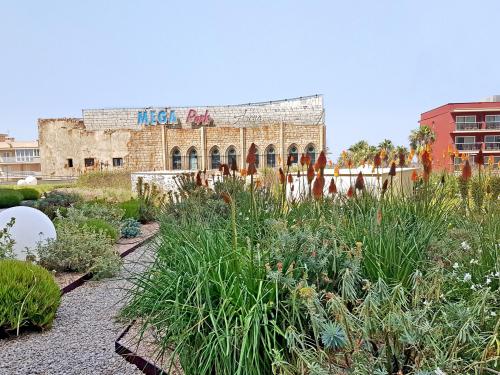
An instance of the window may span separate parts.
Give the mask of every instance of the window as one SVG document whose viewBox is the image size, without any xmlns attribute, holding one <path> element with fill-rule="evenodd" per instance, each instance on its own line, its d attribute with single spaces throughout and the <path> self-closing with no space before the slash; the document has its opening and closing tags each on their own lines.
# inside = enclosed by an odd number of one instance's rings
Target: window
<svg viewBox="0 0 500 375">
<path fill-rule="evenodd" d="M 485 116 L 486 128 L 489 129 L 500 129 L 500 115 L 487 115 Z"/>
<path fill-rule="evenodd" d="M 73 160 L 74 159 L 70 158 L 68 159 L 67 160 L 67 167 L 69 168 L 73 168 Z"/>
<path fill-rule="evenodd" d="M 485 136 L 484 140 L 485 146 L 485 150 L 496 150 L 500 149 L 500 135 L 492 135 L 488 136 Z"/>
<path fill-rule="evenodd" d="M 478 149 L 478 147 L 476 143 L 475 136 L 462 136 L 458 137 L 455 137 L 455 143 L 457 150 L 461 151 L 474 150 Z"/>
<path fill-rule="evenodd" d="M 455 137 L 455 142 L 456 144 L 471 143 L 475 143 L 475 136 L 461 136 L 459 137 Z"/>
<path fill-rule="evenodd" d="M 473 116 L 456 116 L 456 123 L 476 123 L 476 117 L 475 115 Z"/>
<path fill-rule="evenodd" d="M 189 169 L 192 170 L 197 170 L 198 168 L 197 152 L 195 149 L 191 149 L 191 150 L 188 155 L 189 157 Z"/>
<path fill-rule="evenodd" d="M 123 166 L 123 158 L 114 158 L 112 159 L 113 167 L 119 167 Z"/>
<path fill-rule="evenodd" d="M 315 147 L 312 145 L 308 145 L 306 148 L 306 153 L 309 157 L 311 161 L 311 164 L 314 164 L 316 160 L 316 156 Z"/>
<path fill-rule="evenodd" d="M 232 146 L 228 148 L 227 155 L 227 163 L 230 168 L 233 164 L 233 163 L 237 164 L 237 160 L 236 151 L 234 147 Z"/>
<path fill-rule="evenodd" d="M 267 149 L 266 154 L 266 163 L 267 167 L 275 167 L 276 165 L 276 159 L 275 150 L 273 146 L 269 146 Z"/>
<path fill-rule="evenodd" d="M 212 149 L 210 157 L 211 157 L 211 161 L 210 166 L 211 164 L 211 169 L 218 169 L 220 165 L 220 154 L 219 149 L 215 147 L 215 148 Z"/>
<path fill-rule="evenodd" d="M 19 149 L 15 151 L 16 157 L 16 162 L 32 162 L 34 158 L 40 157 L 39 156 L 39 149 Z"/>
<path fill-rule="evenodd" d="M 181 155 L 180 150 L 178 149 L 174 149 L 172 153 L 172 169 L 175 170 L 179 170 L 182 168 Z"/>
<path fill-rule="evenodd" d="M 473 116 L 456 116 L 455 120 L 456 124 L 456 130 L 471 130 L 478 129 L 480 128 L 480 124 L 476 123 L 476 117 L 475 115 Z"/>
<path fill-rule="evenodd" d="M 85 167 L 91 167 L 95 165 L 95 159 L 93 158 L 86 158 L 85 157 L 84 162 Z"/>
<path fill-rule="evenodd" d="M 291 145 L 293 146 L 290 146 L 288 151 L 288 155 L 292 157 L 292 164 L 297 164 L 298 162 L 298 149 L 296 145 Z"/>
</svg>

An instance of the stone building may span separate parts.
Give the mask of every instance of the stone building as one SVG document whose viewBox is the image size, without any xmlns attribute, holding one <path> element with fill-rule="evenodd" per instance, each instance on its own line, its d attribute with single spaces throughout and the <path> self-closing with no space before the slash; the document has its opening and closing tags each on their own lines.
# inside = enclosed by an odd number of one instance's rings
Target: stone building
<svg viewBox="0 0 500 375">
<path fill-rule="evenodd" d="M 38 119 L 38 125 L 42 175 L 47 178 L 75 176 L 89 170 L 95 170 L 125 168 L 131 171 L 187 170 L 217 169 L 220 163 L 229 163 L 235 158 L 239 169 L 244 167 L 247 149 L 253 141 L 258 149 L 258 167 L 276 167 L 285 161 L 288 154 L 294 154 L 297 161 L 301 153 L 309 153 L 313 159 L 326 146 L 325 117 L 322 95 L 238 105 L 198 107 L 158 107 L 136 108 L 92 109 L 83 110 L 83 118 Z"/>
</svg>

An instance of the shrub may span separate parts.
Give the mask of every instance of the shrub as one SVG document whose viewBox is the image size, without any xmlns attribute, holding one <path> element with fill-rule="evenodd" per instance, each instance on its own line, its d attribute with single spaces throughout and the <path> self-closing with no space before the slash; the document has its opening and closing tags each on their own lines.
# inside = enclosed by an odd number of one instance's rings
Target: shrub
<svg viewBox="0 0 500 375">
<path fill-rule="evenodd" d="M 109 223 L 117 230 L 119 230 L 124 212 L 120 207 L 106 202 L 95 201 L 91 202 L 78 203 L 69 209 L 68 208 L 67 217 L 75 220 L 84 221 L 88 219 L 101 219 Z"/>
<path fill-rule="evenodd" d="M 17 206 L 20 204 L 23 199 L 23 195 L 19 192 L 15 190 L 5 189 L 0 189 L 0 208 L 8 208 L 12 207 Z"/>
<path fill-rule="evenodd" d="M 119 207 L 124 210 L 123 219 L 126 219 L 131 218 L 137 220 L 141 219 L 140 218 L 139 209 L 140 211 L 140 202 L 136 199 L 130 199 L 130 200 L 120 203 Z"/>
<path fill-rule="evenodd" d="M 132 218 L 127 218 L 129 219 L 125 219 L 122 223 L 121 232 L 122 237 L 127 238 L 133 238 L 138 236 L 141 234 L 140 223 L 136 220 Z"/>
<path fill-rule="evenodd" d="M 43 243 L 39 243 L 35 250 L 35 254 L 38 256 L 39 264 L 48 269 L 63 272 L 92 272 L 95 278 L 109 277 L 115 275 L 118 271 L 122 260 L 114 250 L 113 242 L 110 239 L 103 231 L 96 231 L 88 227 L 64 218 L 59 218 L 57 225 L 57 240 L 53 240 Z"/>
<path fill-rule="evenodd" d="M 33 188 L 22 188 L 16 190 L 21 193 L 23 197 L 23 200 L 37 200 L 39 199 L 41 195 L 39 191 Z"/>
<path fill-rule="evenodd" d="M 48 271 L 37 265 L 17 260 L 0 260 L 0 329 L 8 332 L 15 331 L 19 334 L 19 329 L 23 327 L 34 327 L 44 329 L 50 327 L 55 317 L 57 309 L 60 303 L 61 294 L 60 290 L 53 277 Z"/>
<path fill-rule="evenodd" d="M 95 232 L 101 232 L 105 234 L 108 238 L 114 242 L 118 241 L 119 235 L 118 230 L 114 228 L 111 224 L 102 219 L 96 218 L 92 218 L 94 219 L 89 219 L 83 222 L 82 226 Z"/>
<path fill-rule="evenodd" d="M 6 227 L 0 230 L 0 259 L 10 258 L 14 258 L 13 248 L 15 241 L 13 240 L 9 231 L 15 223 L 15 219 L 13 218 L 7 223 Z"/>
<path fill-rule="evenodd" d="M 80 201 L 82 199 L 79 195 L 72 193 L 68 193 L 56 190 L 51 192 L 47 193 L 46 196 L 38 201 L 37 202 L 35 207 L 45 213 L 50 219 L 54 219 L 57 215 L 58 211 L 62 216 L 65 216 L 68 207 Z"/>
</svg>

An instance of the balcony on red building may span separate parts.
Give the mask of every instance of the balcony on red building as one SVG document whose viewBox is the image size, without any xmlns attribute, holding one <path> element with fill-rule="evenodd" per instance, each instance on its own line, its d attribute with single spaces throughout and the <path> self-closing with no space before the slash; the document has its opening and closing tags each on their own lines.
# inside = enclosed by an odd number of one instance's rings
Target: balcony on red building
<svg viewBox="0 0 500 375">
<path fill-rule="evenodd" d="M 420 126 L 426 125 L 432 128 L 436 135 L 436 140 L 432 148 L 432 155 L 435 167 L 438 169 L 451 171 L 459 169 L 463 159 L 467 158 L 473 165 L 477 154 L 481 149 L 493 169 L 498 171 L 500 167 L 500 95 L 496 95 L 479 102 L 459 103 L 449 103 L 421 114 Z"/>
</svg>

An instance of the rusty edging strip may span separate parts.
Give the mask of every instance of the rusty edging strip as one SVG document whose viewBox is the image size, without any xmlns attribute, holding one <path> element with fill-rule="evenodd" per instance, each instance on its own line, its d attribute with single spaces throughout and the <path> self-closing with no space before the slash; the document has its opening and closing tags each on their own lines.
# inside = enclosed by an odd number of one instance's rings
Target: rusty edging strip
<svg viewBox="0 0 500 375">
<path fill-rule="evenodd" d="M 79 278 L 67 285 L 61 289 L 61 296 L 73 290 L 82 285 L 93 277 L 93 275 L 90 271 L 89 273 L 85 274 Z M 130 248 L 120 254 L 120 257 L 123 258 L 131 253 L 141 246 L 150 241 L 154 238 L 157 232 L 139 242 L 135 244 Z"/>
<path fill-rule="evenodd" d="M 128 332 L 134 323 L 133 321 L 120 335 L 115 341 L 115 352 L 119 355 L 123 357 L 126 361 L 136 366 L 142 372 L 147 375 L 168 375 L 168 373 L 159 368 L 154 364 L 153 364 L 146 359 L 138 355 L 120 343 L 120 341 Z"/>
</svg>

